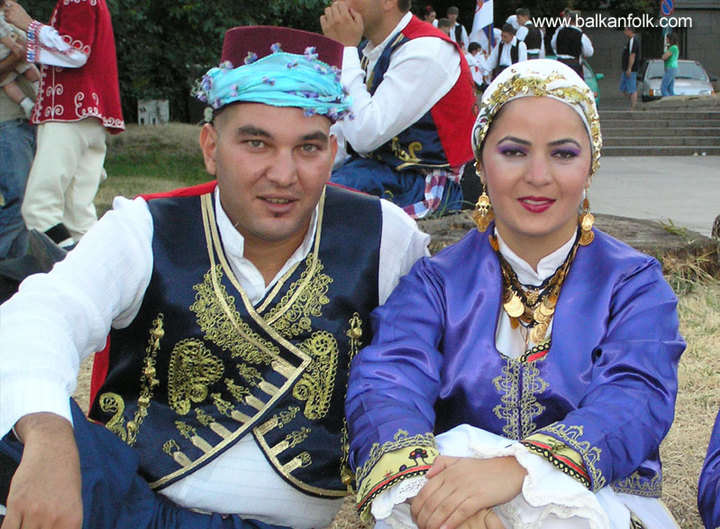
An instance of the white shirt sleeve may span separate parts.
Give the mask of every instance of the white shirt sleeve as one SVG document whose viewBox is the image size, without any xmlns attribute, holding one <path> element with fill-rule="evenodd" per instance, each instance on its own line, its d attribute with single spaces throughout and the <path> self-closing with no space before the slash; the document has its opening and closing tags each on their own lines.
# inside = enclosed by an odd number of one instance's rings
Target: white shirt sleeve
<svg viewBox="0 0 720 529">
<path fill-rule="evenodd" d="M 516 32 L 515 36 L 518 40 L 519 41 L 524 41 L 529 31 L 527 27 L 523 25 L 518 28 Z"/>
<path fill-rule="evenodd" d="M 48 274 L 35 274 L 22 283 L 19 293 L 0 307 L 0 435 L 4 435 L 23 415 L 36 412 L 53 412 L 70 420 L 69 398 L 75 390 L 80 364 L 86 357 L 103 348 L 111 326 L 122 328 L 130 323 L 139 309 L 152 272 L 152 222 L 145 200 L 117 198 L 112 209 L 83 238 L 76 248 Z"/>
<path fill-rule="evenodd" d="M 88 55 L 73 47 L 65 41 L 55 28 L 47 25 L 42 25 L 38 34 L 39 45 L 37 49 L 37 54 L 35 62 L 52 66 L 56 66 L 70 68 L 79 68 L 85 65 L 88 59 Z"/>
<path fill-rule="evenodd" d="M 527 60 L 527 48 L 526 44 L 522 41 L 518 42 L 518 62 L 522 62 Z"/>
<path fill-rule="evenodd" d="M 385 143 L 410 126 L 426 113 L 453 87 L 460 75 L 460 58 L 455 46 L 435 37 L 421 37 L 408 42 L 394 52 L 390 66 L 372 97 L 365 86 L 365 76 L 355 47 L 345 47 L 342 72 L 342 82 L 351 94 L 354 119 L 343 120 L 341 127 L 346 139 L 358 153 L 368 153 Z"/>
<path fill-rule="evenodd" d="M 468 34 L 465 27 L 461 25 L 461 34 L 462 46 L 464 51 L 467 51 L 470 43 Z"/>
<path fill-rule="evenodd" d="M 493 48 L 491 52 L 487 57 L 483 58 L 479 65 L 484 75 L 490 75 L 493 71 L 499 64 L 499 54 L 500 42 L 498 42 Z"/>
<path fill-rule="evenodd" d="M 428 244 L 431 236 L 419 230 L 415 221 L 411 218 L 400 208 L 391 202 L 384 199 L 380 201 L 383 219 L 379 260 L 378 296 L 381 306 L 398 283 L 401 277 L 405 275 L 416 261 L 422 257 L 429 255 Z"/>
</svg>

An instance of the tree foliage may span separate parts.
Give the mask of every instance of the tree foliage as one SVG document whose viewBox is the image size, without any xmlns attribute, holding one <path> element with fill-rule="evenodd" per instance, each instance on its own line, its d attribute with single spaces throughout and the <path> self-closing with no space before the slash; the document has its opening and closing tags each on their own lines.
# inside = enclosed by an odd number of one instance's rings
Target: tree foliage
<svg viewBox="0 0 720 529">
<path fill-rule="evenodd" d="M 136 120 L 138 99 L 168 99 L 170 103 L 171 120 L 188 121 L 191 101 L 189 95 L 195 83 L 207 69 L 218 64 L 225 30 L 235 26 L 250 25 L 279 25 L 319 32 L 319 18 L 327 0 L 215 0 L 211 2 L 204 0 L 106 0 L 112 16 L 117 52 L 120 87 L 124 117 L 129 122 Z M 45 23 L 49 22 L 55 0 L 34 0 L 30 15 Z"/>
</svg>

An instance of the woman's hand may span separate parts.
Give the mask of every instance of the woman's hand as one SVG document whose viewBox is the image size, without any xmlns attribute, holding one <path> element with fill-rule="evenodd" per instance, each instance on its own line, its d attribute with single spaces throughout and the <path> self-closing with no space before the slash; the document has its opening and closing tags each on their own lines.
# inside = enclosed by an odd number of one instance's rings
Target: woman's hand
<svg viewBox="0 0 720 529">
<path fill-rule="evenodd" d="M 483 510 L 508 502 L 521 493 L 523 481 L 527 473 L 514 457 L 483 459 L 468 457 L 462 458 L 439 456 L 427 475 L 428 482 L 412 502 L 411 509 L 412 516 L 420 529 L 457 529 L 461 528 L 474 529 L 479 521 L 487 519 L 492 525 L 485 525 L 489 528 L 503 527 L 494 513 L 482 515 Z"/>
<path fill-rule="evenodd" d="M 494 512 L 492 508 L 487 509 L 483 509 L 468 519 L 468 520 L 458 527 L 458 529 L 505 529 L 505 526 L 499 518 Z"/>
</svg>

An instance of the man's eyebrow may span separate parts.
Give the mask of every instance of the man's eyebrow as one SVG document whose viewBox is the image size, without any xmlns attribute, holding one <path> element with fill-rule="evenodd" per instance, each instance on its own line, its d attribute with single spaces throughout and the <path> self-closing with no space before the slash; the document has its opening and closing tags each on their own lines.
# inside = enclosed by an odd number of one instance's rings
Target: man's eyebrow
<svg viewBox="0 0 720 529">
<path fill-rule="evenodd" d="M 250 125 L 245 125 L 247 126 L 242 126 L 237 129 L 237 133 L 240 135 L 252 136 L 271 137 L 270 133 L 264 130 L 254 126 Z"/>
<path fill-rule="evenodd" d="M 315 131 L 317 132 L 310 133 L 302 136 L 300 141 L 314 141 L 312 140 L 327 142 L 329 139 L 329 135 L 321 131 Z"/>
</svg>

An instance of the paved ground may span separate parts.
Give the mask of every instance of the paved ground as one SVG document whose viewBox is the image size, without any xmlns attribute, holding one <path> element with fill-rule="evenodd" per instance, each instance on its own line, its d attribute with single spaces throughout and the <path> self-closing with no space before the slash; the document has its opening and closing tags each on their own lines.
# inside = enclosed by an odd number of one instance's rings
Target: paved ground
<svg viewBox="0 0 720 529">
<path fill-rule="evenodd" d="M 709 237 L 714 220 L 720 213 L 720 157 L 716 156 L 672 157 L 602 157 L 600 168 L 592 184 L 589 195 L 592 212 L 615 215 L 637 219 L 649 219 L 688 228 Z"/>
</svg>

